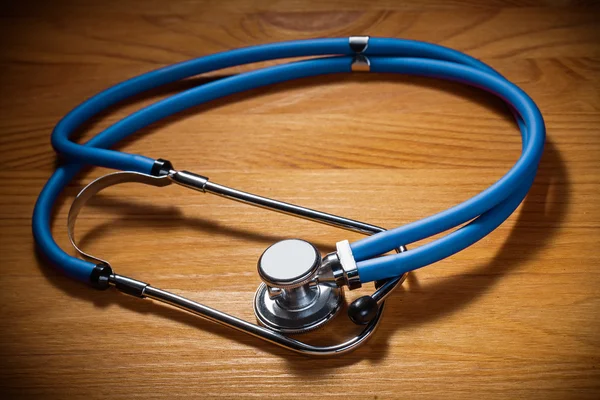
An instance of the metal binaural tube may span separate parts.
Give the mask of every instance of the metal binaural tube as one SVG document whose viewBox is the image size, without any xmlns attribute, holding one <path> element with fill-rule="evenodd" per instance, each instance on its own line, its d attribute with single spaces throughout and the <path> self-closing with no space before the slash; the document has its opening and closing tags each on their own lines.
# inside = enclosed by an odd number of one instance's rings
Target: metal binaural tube
<svg viewBox="0 0 600 400">
<path fill-rule="evenodd" d="M 366 341 L 375 330 L 383 312 L 383 298 L 401 281 L 391 282 L 378 290 L 384 290 L 379 298 L 380 305 L 373 319 L 367 323 L 359 334 L 340 344 L 329 346 L 314 346 L 288 337 L 268 327 L 264 327 L 245 321 L 196 302 L 154 287 L 134 279 L 115 274 L 109 277 L 109 283 L 122 292 L 141 298 L 147 297 L 198 315 L 206 319 L 232 328 L 298 353 L 326 356 L 344 353 L 352 350 Z M 203 191 L 209 185 L 211 192 L 227 197 L 231 195 L 239 197 L 249 204 L 282 204 L 284 209 L 293 215 L 297 215 L 295 211 L 300 210 L 305 211 L 309 218 L 322 223 L 318 217 L 323 215 L 331 217 L 327 220 L 342 222 L 344 228 L 358 232 L 367 231 L 371 234 L 384 230 L 375 226 L 281 202 L 246 193 L 215 184 L 208 185 L 208 178 L 192 173 L 171 171 L 168 176 L 157 177 L 133 172 L 118 172 L 99 178 L 82 190 L 70 213 L 69 230 L 71 239 L 75 246 L 73 230 L 78 213 L 88 199 L 100 190 L 113 185 L 126 182 L 136 182 L 163 187 L 175 182 L 195 190 Z M 325 310 L 323 315 L 319 317 L 326 321 L 333 317 L 339 308 L 318 307 L 319 312 Z M 305 276 L 298 276 L 298 284 L 311 286 L 309 282 L 304 282 Z M 324 301 L 335 301 L 335 295 L 321 296 Z M 332 287 L 325 285 L 320 290 L 335 291 Z M 321 262 L 318 251 L 314 248 L 316 260 Z M 324 258 L 331 263 L 333 258 L 329 255 Z M 336 275 L 330 278 L 337 282 Z M 304 294 L 302 288 L 298 294 Z"/>
<path fill-rule="evenodd" d="M 261 196 L 235 189 L 226 186 L 211 182 L 206 177 L 186 171 L 173 171 L 169 176 L 172 181 L 183 186 L 206 193 L 211 193 L 232 200 L 285 214 L 310 220 L 316 222 L 368 235 L 383 231 L 383 229 L 369 224 L 327 213 Z"/>
</svg>

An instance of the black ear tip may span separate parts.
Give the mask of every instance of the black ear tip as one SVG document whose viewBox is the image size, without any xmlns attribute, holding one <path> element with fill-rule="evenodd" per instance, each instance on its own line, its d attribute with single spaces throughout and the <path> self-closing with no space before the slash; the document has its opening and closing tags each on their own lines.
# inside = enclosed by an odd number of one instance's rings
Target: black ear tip
<svg viewBox="0 0 600 400">
<path fill-rule="evenodd" d="M 378 305 L 376 301 L 370 296 L 364 296 L 355 300 L 349 305 L 348 310 L 348 316 L 355 324 L 360 325 L 365 325 L 372 321 L 376 317 L 378 310 Z"/>
</svg>

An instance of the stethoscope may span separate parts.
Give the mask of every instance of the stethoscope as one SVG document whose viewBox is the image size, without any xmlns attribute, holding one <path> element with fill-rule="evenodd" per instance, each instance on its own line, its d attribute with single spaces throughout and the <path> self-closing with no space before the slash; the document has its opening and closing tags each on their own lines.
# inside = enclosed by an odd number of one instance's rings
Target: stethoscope
<svg viewBox="0 0 600 400">
<path fill-rule="evenodd" d="M 484 63 L 457 51 L 436 45 L 408 40 L 354 36 L 349 38 L 302 40 L 248 47 L 207 56 L 165 67 L 133 78 L 101 92 L 75 108 L 58 123 L 52 134 L 52 145 L 65 161 L 49 179 L 38 198 L 33 215 L 33 233 L 39 249 L 49 261 L 69 276 L 99 289 L 115 288 L 133 296 L 161 301 L 299 353 L 322 355 L 344 353 L 362 344 L 372 335 L 380 321 L 386 297 L 402 282 L 408 272 L 439 261 L 475 243 L 499 226 L 520 204 L 531 187 L 544 146 L 545 128 L 540 111 L 528 95 Z M 424 219 L 389 230 L 365 223 L 248 193 L 212 182 L 208 178 L 188 171 L 176 170 L 169 161 L 107 149 L 141 128 L 187 108 L 231 94 L 263 86 L 300 78 L 353 71 L 412 74 L 460 82 L 483 89 L 503 99 L 509 106 L 520 128 L 523 143 L 521 157 L 502 178 L 482 192 L 462 203 Z M 283 240 L 267 248 L 258 261 L 258 272 L 262 282 L 254 297 L 254 311 L 259 324 L 251 323 L 132 278 L 115 273 L 109 262 L 86 253 L 76 245 L 75 224 L 79 212 L 89 198 L 107 187 L 124 182 L 134 182 L 160 187 L 177 184 L 188 188 L 364 234 L 365 238 L 353 243 L 343 240 L 336 244 L 336 251 L 323 257 L 313 245 L 300 239 Z M 221 79 L 184 91 L 139 110 L 106 129 L 83 145 L 69 140 L 73 133 L 94 115 L 116 103 L 146 90 L 196 75 L 238 65 L 283 58 L 323 56 L 256 70 Z M 65 253 L 54 240 L 50 228 L 52 210 L 61 192 L 84 165 L 102 166 L 120 171 L 100 177 L 84 188 L 74 200 L 68 215 L 68 231 L 71 242 L 81 258 Z M 368 282 L 375 282 L 375 292 L 370 296 L 360 297 L 348 306 L 348 315 L 353 322 L 364 327 L 360 333 L 345 342 L 329 346 L 314 346 L 288 336 L 314 330 L 329 322 L 343 307 L 343 287 L 355 289 Z M 403 246 L 458 227 L 444 236 L 408 251 Z"/>
</svg>

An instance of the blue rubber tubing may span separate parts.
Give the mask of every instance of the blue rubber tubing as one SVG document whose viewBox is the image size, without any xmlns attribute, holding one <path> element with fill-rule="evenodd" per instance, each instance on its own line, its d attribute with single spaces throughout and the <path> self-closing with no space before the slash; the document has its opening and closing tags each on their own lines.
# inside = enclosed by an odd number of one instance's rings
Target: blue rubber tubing
<svg viewBox="0 0 600 400">
<path fill-rule="evenodd" d="M 69 163 L 58 168 L 48 181 L 39 196 L 33 215 L 33 233 L 39 249 L 51 262 L 75 279 L 88 282 L 95 265 L 67 254 L 54 241 L 50 229 L 51 213 L 58 196 L 85 164 L 149 173 L 155 161 L 151 158 L 106 149 L 134 132 L 163 118 L 193 106 L 238 92 L 299 78 L 351 71 L 352 55 L 347 39 L 316 39 L 318 40 L 286 42 L 234 50 L 180 63 L 141 75 L 106 90 L 87 100 L 64 117 L 52 133 L 52 145 Z M 522 201 L 531 186 L 543 148 L 545 133 L 544 122 L 536 105 L 524 92 L 486 65 L 462 53 L 433 44 L 397 39 L 371 38 L 365 54 L 369 56 L 372 72 L 388 72 L 427 76 L 460 82 L 484 89 L 504 99 L 510 106 L 519 126 L 523 140 L 523 154 L 506 175 L 480 194 L 450 209 L 422 220 L 363 239 L 352 244 L 352 250 L 357 261 L 361 281 L 366 282 L 394 276 L 436 262 L 469 246 L 488 234 L 504 221 Z M 137 111 L 103 131 L 83 145 L 72 142 L 69 138 L 83 123 L 102 110 L 140 92 L 195 75 L 231 66 L 286 57 L 297 57 L 338 54 L 342 56 L 308 60 L 270 67 L 218 80 L 177 94 Z M 403 244 L 408 244 L 469 222 L 470 223 L 440 239 L 398 255 L 373 258 Z"/>
</svg>

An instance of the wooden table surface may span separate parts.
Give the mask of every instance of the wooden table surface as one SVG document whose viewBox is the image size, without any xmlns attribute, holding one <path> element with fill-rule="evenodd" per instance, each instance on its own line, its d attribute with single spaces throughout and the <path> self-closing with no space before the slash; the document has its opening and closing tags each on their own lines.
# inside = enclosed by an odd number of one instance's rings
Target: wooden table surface
<svg viewBox="0 0 600 400">
<path fill-rule="evenodd" d="M 600 281 L 598 244 L 600 237 L 600 7 L 585 2 L 516 0 L 472 0 L 407 2 L 317 1 L 72 1 L 3 1 L 1 8 L 0 111 L 0 269 L 0 383 L 3 398 L 172 398 L 176 397 L 343 398 L 600 398 Z M 98 292 L 66 278 L 36 255 L 29 222 L 36 197 L 57 163 L 48 139 L 54 125 L 67 111 L 97 92 L 132 76 L 175 62 L 237 47 L 293 39 L 348 36 L 354 34 L 420 39 L 458 49 L 487 62 L 530 94 L 544 113 L 549 136 L 536 181 L 523 205 L 494 233 L 460 254 L 415 272 L 391 299 L 379 332 L 359 350 L 337 358 L 317 359 L 295 354 L 159 304 L 108 291 Z M 500 101 L 475 89 L 434 80 L 401 76 L 357 74 L 302 80 L 248 92 L 195 108 L 151 126 L 119 145 L 119 150 L 170 159 L 179 167 L 208 175 L 215 182 L 393 228 L 441 211 L 478 193 L 503 175 L 520 154 L 520 135 Z M 82 248 L 110 260 L 115 270 L 254 322 L 251 302 L 259 280 L 254 267 L 263 249 L 278 240 L 295 236 L 315 242 L 325 254 L 337 241 L 360 236 L 174 187 L 160 189 L 126 184 L 106 191 L 84 211 L 78 225 Z M 142 106 L 207 80 L 200 78 L 145 94 L 98 116 L 78 137 L 82 141 Z M 94 168 L 80 175 L 60 200 L 53 228 L 58 243 L 73 254 L 66 237 L 66 214 L 73 197 L 88 181 L 108 171 Z M 343 315 L 328 328 L 307 338 L 320 343 L 336 342 L 357 331 Z M 241 66 L 212 75 L 223 76 L 251 69 Z"/>
</svg>

